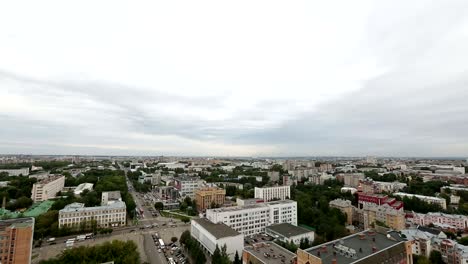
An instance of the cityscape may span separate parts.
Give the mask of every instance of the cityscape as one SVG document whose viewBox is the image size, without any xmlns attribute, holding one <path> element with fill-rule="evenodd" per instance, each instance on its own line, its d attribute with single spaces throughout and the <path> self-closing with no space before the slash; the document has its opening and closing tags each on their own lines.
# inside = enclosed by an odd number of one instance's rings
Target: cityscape
<svg viewBox="0 0 468 264">
<path fill-rule="evenodd" d="M 43 0 L 39 1 L 0 1 L 0 264 L 468 264 L 468 0 L 357 1 L 189 0 L 168 1 L 90 0 L 71 1 Z"/>
</svg>

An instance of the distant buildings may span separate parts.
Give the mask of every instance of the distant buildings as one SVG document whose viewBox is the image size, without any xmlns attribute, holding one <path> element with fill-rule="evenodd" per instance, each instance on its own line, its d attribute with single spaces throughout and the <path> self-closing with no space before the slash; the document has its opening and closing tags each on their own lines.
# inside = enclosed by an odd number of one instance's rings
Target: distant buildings
<svg viewBox="0 0 468 264">
<path fill-rule="evenodd" d="M 319 171 L 322 172 L 330 172 L 334 169 L 333 168 L 332 164 L 325 163 L 321 163 L 323 164 L 320 164 Z"/>
<path fill-rule="evenodd" d="M 244 235 L 233 229 L 223 223 L 219 223 L 215 224 L 204 218 L 199 219 L 195 219 L 191 220 L 191 236 L 196 239 L 212 256 L 216 248 L 217 245 L 220 250 L 224 246 L 226 246 L 226 252 L 230 259 L 233 260 L 237 251 L 239 256 L 241 256 L 244 245 Z"/>
<path fill-rule="evenodd" d="M 25 168 L 15 169 L 0 169 L 0 173 L 4 172 L 8 173 L 9 176 L 20 176 L 20 175 L 24 176 L 28 176 L 30 172 L 29 166 Z"/>
<path fill-rule="evenodd" d="M 81 184 L 80 184 L 75 188 L 74 193 L 75 195 L 79 195 L 85 190 L 92 191 L 93 189 L 93 184 L 91 183 L 83 183 Z"/>
<path fill-rule="evenodd" d="M 257 198 L 262 199 L 266 201 L 277 200 L 282 200 L 289 199 L 290 197 L 290 186 L 274 186 L 272 187 L 265 187 L 261 188 L 255 187 L 255 198 Z"/>
<path fill-rule="evenodd" d="M 283 175 L 283 184 L 284 186 L 288 186 L 297 185 L 298 183 L 297 177 L 288 175 Z"/>
<path fill-rule="evenodd" d="M 373 181 L 371 178 L 367 178 L 362 180 L 359 182 L 359 188 L 362 192 L 367 193 L 380 193 L 387 192 L 391 193 L 399 191 L 407 187 L 407 183 L 395 182 L 387 182 Z"/>
<path fill-rule="evenodd" d="M 16 218 L 18 219 L 0 220 L 0 263 L 17 264 L 27 264 L 31 263 L 31 257 L 33 241 L 34 223 L 35 223 L 34 218 Z"/>
<path fill-rule="evenodd" d="M 364 205 L 368 204 L 373 205 L 371 204 L 380 205 L 387 204 L 394 208 L 398 210 L 403 210 L 403 206 L 404 206 L 403 202 L 399 201 L 398 201 L 394 198 L 388 197 L 387 195 L 377 194 L 373 194 L 358 192 L 358 206 L 361 210 L 362 209 Z"/>
<path fill-rule="evenodd" d="M 289 251 L 273 242 L 260 242 L 262 243 L 257 243 L 250 246 L 246 246 L 243 251 L 242 258 L 242 263 L 245 264 L 255 263 L 256 264 L 288 264 L 295 263 L 296 258 L 296 254 Z"/>
<path fill-rule="evenodd" d="M 270 179 L 270 181 L 274 182 L 279 181 L 280 177 L 280 172 L 276 171 L 269 171 L 268 174 L 267 174 Z"/>
<path fill-rule="evenodd" d="M 364 179 L 365 177 L 366 176 L 362 173 L 341 173 L 337 175 L 336 176 L 337 180 L 338 180 L 345 183 L 343 184 L 348 187 L 355 187 L 355 188 L 359 186 L 360 181 Z"/>
<path fill-rule="evenodd" d="M 59 175 L 52 175 L 47 178 L 40 180 L 33 184 L 32 191 L 31 199 L 35 202 L 39 202 L 47 200 L 53 198 L 55 198 L 57 193 L 61 191 L 64 187 L 65 181 L 65 176 Z"/>
<path fill-rule="evenodd" d="M 393 194 L 393 195 L 398 196 L 402 198 L 406 197 L 411 198 L 416 198 L 421 200 L 427 203 L 440 205 L 443 210 L 447 209 L 446 202 L 446 200 L 442 198 L 436 198 L 438 197 L 420 195 L 412 194 L 407 193 L 398 192 Z"/>
<path fill-rule="evenodd" d="M 297 264 L 341 264 L 348 263 L 359 264 L 378 263 L 397 264 L 406 263 L 410 264 L 413 263 L 411 246 L 411 242 L 405 240 L 395 231 L 388 232 L 379 228 L 376 231 L 372 230 L 368 230 L 339 239 L 332 241 L 304 250 L 298 249 L 297 254 Z"/>
<path fill-rule="evenodd" d="M 283 200 L 281 201 L 276 201 L 251 205 L 230 207 L 213 209 L 206 209 L 206 218 L 214 223 L 223 223 L 246 236 L 252 235 L 264 232 L 266 227 L 273 224 L 284 223 L 289 223 L 297 226 L 297 202 L 289 200 Z"/>
<path fill-rule="evenodd" d="M 276 224 L 266 227 L 265 232 L 268 235 L 283 242 L 289 243 L 293 243 L 299 246 L 301 241 L 307 239 L 311 245 L 315 238 L 315 232 L 304 228 L 287 223 L 282 223 L 280 224 Z"/>
<path fill-rule="evenodd" d="M 195 199 L 198 212 L 202 212 L 208 208 L 212 208 L 212 204 L 214 207 L 218 207 L 224 204 L 226 191 L 224 189 L 213 187 L 207 187 L 205 188 L 201 188 L 195 191 Z"/>
<path fill-rule="evenodd" d="M 198 177 L 180 177 L 175 179 L 175 187 L 178 189 L 179 193 L 182 197 L 187 196 L 193 199 L 195 196 L 195 191 L 203 186 L 205 182 Z"/>
</svg>

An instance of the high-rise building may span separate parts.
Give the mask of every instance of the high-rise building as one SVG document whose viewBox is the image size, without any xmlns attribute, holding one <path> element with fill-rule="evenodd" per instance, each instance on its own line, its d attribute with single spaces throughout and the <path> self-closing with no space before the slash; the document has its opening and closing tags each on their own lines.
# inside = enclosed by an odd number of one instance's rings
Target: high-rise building
<svg viewBox="0 0 468 264">
<path fill-rule="evenodd" d="M 65 176 L 59 175 L 53 175 L 39 181 L 33 184 L 31 197 L 34 202 L 39 202 L 47 200 L 53 198 L 55 198 L 57 193 L 63 190 L 65 182 Z"/>
<path fill-rule="evenodd" d="M 33 240 L 34 222 L 34 218 L 18 218 L 14 219 L 4 220 L 0 221 L 0 263 L 5 264 L 29 264 L 31 261 L 31 257 Z"/>
<path fill-rule="evenodd" d="M 218 207 L 224 204 L 226 191 L 224 189 L 213 187 L 209 187 L 205 188 L 202 188 L 195 191 L 195 198 L 197 209 L 200 212 L 212 207 L 214 204 L 214 207 Z"/>
<path fill-rule="evenodd" d="M 261 188 L 255 187 L 255 198 L 263 199 L 263 200 L 267 201 L 276 200 L 274 199 L 282 200 L 289 199 L 290 197 L 290 186 L 276 186 L 272 187 L 267 187 Z"/>
</svg>

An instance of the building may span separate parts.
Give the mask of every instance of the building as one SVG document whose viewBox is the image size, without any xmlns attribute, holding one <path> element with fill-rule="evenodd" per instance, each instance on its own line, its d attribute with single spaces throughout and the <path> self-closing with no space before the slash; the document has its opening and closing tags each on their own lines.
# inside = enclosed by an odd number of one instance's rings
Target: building
<svg viewBox="0 0 468 264">
<path fill-rule="evenodd" d="M 263 242 L 261 243 L 257 243 L 250 246 L 245 247 L 243 251 L 242 258 L 242 263 L 245 264 L 294 264 L 296 259 L 296 254 L 289 251 L 273 242 Z"/>
<path fill-rule="evenodd" d="M 406 193 L 398 192 L 396 193 L 394 193 L 394 195 L 402 198 L 406 197 L 411 198 L 416 198 L 421 200 L 427 203 L 440 205 L 443 210 L 447 209 L 446 202 L 446 200 L 442 198 L 436 198 L 438 197 L 419 195 Z"/>
<path fill-rule="evenodd" d="M 297 245 L 300 245 L 301 240 L 307 239 L 311 245 L 314 240 L 315 236 L 315 232 L 304 228 L 287 223 L 283 223 L 279 224 L 275 224 L 267 227 L 266 226 L 265 233 L 270 236 L 281 241 L 289 243 L 291 242 Z"/>
<path fill-rule="evenodd" d="M 65 181 L 65 176 L 59 175 L 55 175 L 41 180 L 33 184 L 31 197 L 34 202 L 39 202 L 47 200 L 53 198 L 55 198 L 57 193 L 61 191 L 64 187 Z"/>
<path fill-rule="evenodd" d="M 206 188 L 202 188 L 195 191 L 195 199 L 198 212 L 202 212 L 208 208 L 219 207 L 224 204 L 225 198 L 226 190 L 224 189 L 213 187 L 208 187 Z"/>
<path fill-rule="evenodd" d="M 283 186 L 287 186 L 296 185 L 298 184 L 297 177 L 289 175 L 283 175 Z"/>
<path fill-rule="evenodd" d="M 349 225 L 351 225 L 353 223 L 355 207 L 353 206 L 352 205 L 351 201 L 342 199 L 336 199 L 329 202 L 329 206 L 332 208 L 337 208 L 347 216 L 347 221 L 345 222 Z"/>
<path fill-rule="evenodd" d="M 468 216 L 463 215 L 447 214 L 442 213 L 438 212 L 430 212 L 426 214 L 418 213 L 413 213 L 413 218 L 410 218 L 411 222 L 417 225 L 426 226 L 432 224 L 438 226 L 442 228 L 446 228 L 455 229 L 463 231 L 463 230 L 468 229 Z"/>
<path fill-rule="evenodd" d="M 122 201 L 121 195 L 120 191 L 112 191 L 108 192 L 102 192 L 101 199 L 101 205 L 104 206 L 113 203 L 113 202 Z"/>
<path fill-rule="evenodd" d="M 206 209 L 206 218 L 214 223 L 224 223 L 235 230 L 248 236 L 264 232 L 266 227 L 273 224 L 284 223 L 289 223 L 293 225 L 297 225 L 297 201 L 283 200 L 281 201 L 276 201 L 243 206 L 237 206 L 213 209 Z"/>
<path fill-rule="evenodd" d="M 98 227 L 111 227 L 126 226 L 126 204 L 122 201 L 116 201 L 105 205 L 93 207 L 87 207 L 82 203 L 73 203 L 68 205 L 63 209 L 59 210 L 59 228 L 66 227 L 72 228 L 76 228 L 80 227 L 80 224 L 85 223 L 91 225 L 92 221 L 96 221 Z"/>
<path fill-rule="evenodd" d="M 399 191 L 405 188 L 407 185 L 406 183 L 394 182 L 386 182 L 374 181 L 370 178 L 366 178 L 366 179 L 360 181 L 359 186 L 358 188 L 364 193 L 371 193 L 369 194 L 378 193 L 382 193 L 384 192 L 391 193 Z"/>
<path fill-rule="evenodd" d="M 297 254 L 297 264 L 347 264 L 351 263 L 356 264 L 371 264 L 376 263 L 399 264 L 404 263 L 411 264 L 413 263 L 411 246 L 411 242 L 405 240 L 395 231 L 386 232 L 388 231 L 379 228 L 375 230 L 367 230 L 339 239 L 322 244 L 305 250 L 298 249 Z"/>
<path fill-rule="evenodd" d="M 33 241 L 34 225 L 34 218 L 16 218 L 18 219 L 0 220 L 0 263 L 5 264 L 27 264 L 31 263 L 31 257 Z"/>
<path fill-rule="evenodd" d="M 167 200 L 174 201 L 178 199 L 179 195 L 179 191 L 173 186 L 160 186 L 157 188 L 159 196 L 162 200 Z"/>
<path fill-rule="evenodd" d="M 258 182 L 262 182 L 263 178 L 262 176 L 256 176 L 244 175 L 240 175 L 236 178 L 238 178 L 238 180 L 240 180 L 244 178 L 255 178 L 255 181 Z"/>
<path fill-rule="evenodd" d="M 364 205 L 368 204 L 372 204 L 379 205 L 387 204 L 398 210 L 403 210 L 404 205 L 402 201 L 398 201 L 394 198 L 388 197 L 387 195 L 377 194 L 372 194 L 360 192 L 358 192 L 358 208 L 362 209 Z"/>
<path fill-rule="evenodd" d="M 358 187 L 361 180 L 364 180 L 365 176 L 363 173 L 348 173 L 344 174 L 341 174 L 337 175 L 337 179 L 342 179 L 342 182 L 343 180 L 345 186 L 352 187 Z"/>
<path fill-rule="evenodd" d="M 262 199 L 266 201 L 277 200 L 275 199 L 282 200 L 289 199 L 290 197 L 290 186 L 276 186 L 272 187 L 265 187 L 261 188 L 255 187 L 255 198 L 256 198 Z"/>
<path fill-rule="evenodd" d="M 180 177 L 176 179 L 175 180 L 175 185 L 176 189 L 178 189 L 179 193 L 182 197 L 187 196 L 193 199 L 195 196 L 195 191 L 203 186 L 205 182 L 198 177 Z"/>
<path fill-rule="evenodd" d="M 81 193 L 85 190 L 92 191 L 93 189 L 93 184 L 91 183 L 84 183 L 80 184 L 75 188 L 74 193 L 76 195 L 81 195 Z"/>
<path fill-rule="evenodd" d="M 270 177 L 270 181 L 274 182 L 279 181 L 280 177 L 280 172 L 276 171 L 269 171 L 268 174 L 269 179 Z"/>
<path fill-rule="evenodd" d="M 25 168 L 15 169 L 0 169 L 0 173 L 4 172 L 8 173 L 9 176 L 20 176 L 20 175 L 24 176 L 28 176 L 30 172 L 29 166 Z"/>
<path fill-rule="evenodd" d="M 191 236 L 195 239 L 212 255 L 213 255 L 217 245 L 220 249 L 224 246 L 226 246 L 226 252 L 230 259 L 233 261 L 236 253 L 237 252 L 240 257 L 243 249 L 244 241 L 244 235 L 236 231 L 223 223 L 219 223 L 215 224 L 204 218 L 199 219 L 195 219 L 191 220 Z"/>
<path fill-rule="evenodd" d="M 321 165 L 320 163 L 319 171 L 322 172 L 329 172 L 333 170 L 333 166 L 331 164 L 323 163 Z"/>
<path fill-rule="evenodd" d="M 405 214 L 403 210 L 398 210 L 394 208 L 388 204 L 379 205 L 373 204 L 365 204 L 362 210 L 358 210 L 359 222 L 364 225 L 364 229 L 367 229 L 379 222 L 394 230 L 399 231 L 405 228 Z"/>
<path fill-rule="evenodd" d="M 239 206 L 253 205 L 255 204 L 264 203 L 265 201 L 263 199 L 255 198 L 246 199 L 236 198 L 236 204 Z"/>
</svg>

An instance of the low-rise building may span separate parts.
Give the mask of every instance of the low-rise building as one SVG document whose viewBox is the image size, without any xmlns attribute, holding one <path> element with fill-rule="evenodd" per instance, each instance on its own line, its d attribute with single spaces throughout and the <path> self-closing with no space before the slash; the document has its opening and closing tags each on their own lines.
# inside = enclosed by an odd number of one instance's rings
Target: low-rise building
<svg viewBox="0 0 468 264">
<path fill-rule="evenodd" d="M 387 204 L 379 205 L 371 204 L 367 204 L 360 210 L 358 210 L 359 218 L 359 222 L 363 224 L 365 230 L 379 222 L 395 230 L 399 231 L 405 228 L 405 214 L 403 210 L 398 210 L 394 208 Z"/>
<path fill-rule="evenodd" d="M 0 220 L 0 263 L 15 264 L 27 264 L 31 263 L 31 257 L 33 241 L 34 225 L 34 218 L 16 218 L 18 219 Z"/>
<path fill-rule="evenodd" d="M 47 200 L 53 198 L 55 198 L 57 193 L 61 191 L 64 187 L 65 181 L 65 176 L 59 175 L 52 175 L 47 178 L 40 180 L 33 184 L 32 191 L 31 199 L 35 202 L 39 202 Z"/>
<path fill-rule="evenodd" d="M 115 202 L 122 201 L 121 195 L 120 191 L 110 191 L 108 192 L 102 192 L 101 199 L 101 205 L 104 206 Z"/>
<path fill-rule="evenodd" d="M 212 255 L 217 247 L 221 249 L 224 245 L 226 248 L 226 252 L 230 259 L 233 261 L 236 253 L 237 252 L 240 257 L 243 249 L 244 241 L 244 235 L 233 229 L 223 223 L 218 223 L 216 224 L 204 218 L 191 220 L 191 236 L 195 239 Z"/>
<path fill-rule="evenodd" d="M 368 230 L 306 249 L 304 250 L 298 249 L 297 254 L 297 264 L 343 264 L 347 263 L 360 264 L 382 263 L 393 264 L 398 264 L 405 263 L 409 264 L 413 263 L 411 246 L 411 242 L 407 241 L 403 238 L 395 231 L 388 232 L 384 230 L 379 229 L 377 230 Z"/>
<path fill-rule="evenodd" d="M 79 184 L 74 190 L 74 194 L 77 195 L 81 195 L 81 193 L 85 190 L 92 191 L 93 189 L 93 184 L 91 183 L 81 183 L 83 184 Z"/>
<path fill-rule="evenodd" d="M 342 199 L 336 199 L 329 202 L 329 206 L 332 208 L 337 208 L 347 216 L 347 221 L 345 222 L 349 225 L 351 225 L 353 223 L 355 207 L 353 206 L 352 205 L 351 201 Z"/>
<path fill-rule="evenodd" d="M 394 182 L 385 182 L 375 181 L 369 178 L 360 181 L 359 186 L 358 188 L 364 193 L 382 193 L 384 192 L 391 193 L 399 191 L 405 188 L 407 185 L 406 183 Z"/>
<path fill-rule="evenodd" d="M 257 198 L 262 199 L 266 201 L 277 200 L 282 200 L 289 199 L 290 197 L 290 186 L 274 186 L 272 187 L 265 187 L 261 188 L 255 187 L 255 198 Z"/>
<path fill-rule="evenodd" d="M 358 209 L 362 209 L 364 205 L 368 204 L 373 205 L 371 204 L 380 205 L 387 204 L 398 210 L 403 210 L 404 204 L 403 202 L 399 201 L 394 198 L 388 197 L 387 195 L 377 194 L 372 194 L 360 192 L 358 192 Z"/>
<path fill-rule="evenodd" d="M 277 224 L 271 225 L 266 227 L 265 232 L 268 235 L 283 242 L 292 243 L 299 245 L 302 240 L 307 240 L 310 244 L 314 241 L 315 237 L 315 232 L 304 228 L 287 223 Z"/>
<path fill-rule="evenodd" d="M 111 227 L 126 226 L 126 204 L 122 201 L 115 201 L 115 202 L 104 205 L 93 207 L 87 207 L 82 203 L 73 203 L 68 205 L 63 209 L 59 210 L 59 228 L 65 227 L 72 228 L 79 228 L 81 224 L 90 225 L 95 221 L 98 227 Z"/>
<path fill-rule="evenodd" d="M 205 210 L 209 208 L 218 207 L 222 206 L 224 204 L 226 191 L 224 189 L 213 187 L 205 187 L 207 188 L 202 188 L 195 191 L 195 198 L 197 209 L 199 212 L 203 212 Z"/>
<path fill-rule="evenodd" d="M 394 195 L 402 198 L 406 197 L 411 198 L 416 198 L 423 201 L 427 203 L 440 205 L 443 210 L 447 209 L 446 203 L 446 199 L 430 196 L 419 195 L 406 193 L 400 192 L 396 192 L 398 193 L 394 193 Z"/>
<path fill-rule="evenodd" d="M 449 214 L 442 213 L 438 212 L 430 212 L 426 214 L 418 213 L 413 213 L 413 218 L 410 218 L 411 222 L 417 225 L 427 226 L 431 224 L 444 228 L 449 227 L 453 229 L 462 230 L 468 229 L 468 216 L 463 215 Z"/>
<path fill-rule="evenodd" d="M 24 176 L 28 176 L 30 172 L 29 166 L 25 168 L 13 169 L 0 169 L 0 173 L 4 172 L 8 173 L 9 176 L 20 176 L 20 175 Z"/>
<path fill-rule="evenodd" d="M 296 260 L 296 254 L 289 251 L 273 242 L 263 242 L 261 243 L 257 243 L 250 246 L 245 247 L 243 251 L 242 258 L 242 263 L 245 264 L 294 264 Z"/>
</svg>

